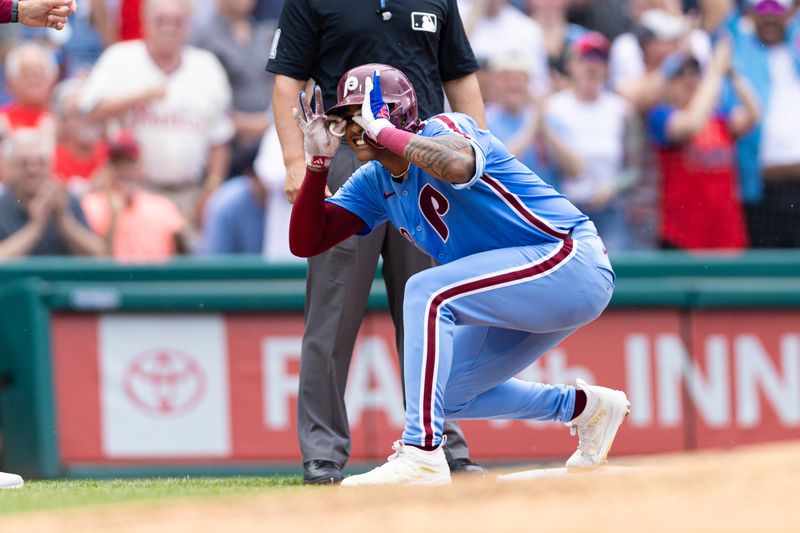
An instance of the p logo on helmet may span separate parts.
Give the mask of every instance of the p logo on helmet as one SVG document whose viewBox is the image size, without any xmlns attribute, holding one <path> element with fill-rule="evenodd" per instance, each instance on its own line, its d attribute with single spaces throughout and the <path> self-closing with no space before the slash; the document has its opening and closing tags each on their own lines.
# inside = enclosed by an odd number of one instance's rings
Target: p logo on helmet
<svg viewBox="0 0 800 533">
<path fill-rule="evenodd" d="M 396 127 L 407 131 L 416 132 L 419 125 L 417 98 L 413 86 L 406 76 L 399 70 L 389 65 L 372 63 L 352 68 L 343 74 L 339 81 L 337 89 L 337 101 L 335 105 L 327 110 L 327 114 L 337 115 L 343 113 L 345 109 L 354 106 L 360 107 L 365 97 L 370 98 L 364 94 L 365 88 L 364 80 L 372 75 L 375 70 L 379 70 L 383 99 L 388 105 L 388 116 L 381 116 L 376 118 L 386 118 Z"/>
<path fill-rule="evenodd" d="M 349 76 L 344 83 L 342 96 L 347 97 L 349 93 L 351 93 L 359 88 L 359 83 L 358 79 L 354 76 Z"/>
</svg>

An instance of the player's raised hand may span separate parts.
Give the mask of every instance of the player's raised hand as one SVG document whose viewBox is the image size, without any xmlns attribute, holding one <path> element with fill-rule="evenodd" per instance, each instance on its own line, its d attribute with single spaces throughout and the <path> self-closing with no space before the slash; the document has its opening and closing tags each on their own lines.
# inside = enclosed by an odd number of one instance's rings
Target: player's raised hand
<svg viewBox="0 0 800 533">
<path fill-rule="evenodd" d="M 304 136 L 304 148 L 306 156 L 306 166 L 319 170 L 329 168 L 333 156 L 338 148 L 345 129 L 345 121 L 339 117 L 325 115 L 322 108 L 322 97 L 320 87 L 316 86 L 311 97 L 307 97 L 304 90 L 299 95 L 301 111 L 293 107 L 293 115 Z"/>
<path fill-rule="evenodd" d="M 18 4 L 18 18 L 19 22 L 25 25 L 35 27 L 49 27 L 57 30 L 61 30 L 67 22 L 67 18 L 69 14 L 75 13 L 77 6 L 75 0 L 20 0 Z"/>
<path fill-rule="evenodd" d="M 365 94 L 369 96 L 363 100 L 362 104 L 361 115 L 354 116 L 353 120 L 362 127 L 367 134 L 372 140 L 377 141 L 378 134 L 385 128 L 390 127 L 394 127 L 389 120 L 389 107 L 383 99 L 379 72 L 377 69 L 373 71 L 372 79 L 368 77 L 365 81 Z"/>
</svg>

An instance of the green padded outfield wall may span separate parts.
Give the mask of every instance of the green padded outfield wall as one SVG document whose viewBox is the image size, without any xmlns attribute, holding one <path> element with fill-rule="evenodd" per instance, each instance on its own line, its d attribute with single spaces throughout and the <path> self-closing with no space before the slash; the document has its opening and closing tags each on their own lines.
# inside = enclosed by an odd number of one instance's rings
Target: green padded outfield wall
<svg viewBox="0 0 800 533">
<path fill-rule="evenodd" d="M 160 265 L 130 266 L 83 259 L 45 258 L 0 264 L 0 413 L 4 436 L 3 467 L 34 477 L 131 474 L 268 472 L 297 466 L 291 389 L 297 354 L 279 350 L 296 345 L 301 334 L 305 268 L 302 263 L 267 265 L 257 258 L 186 259 Z M 782 410 L 763 398 L 763 383 L 777 383 L 782 394 L 796 394 L 795 343 L 800 336 L 800 253 L 755 252 L 738 255 L 691 255 L 667 252 L 625 255 L 614 260 L 618 284 L 607 315 L 567 340 L 562 351 L 549 356 L 527 377 L 556 381 L 581 368 L 614 386 L 627 387 L 645 404 L 615 447 L 622 453 L 643 453 L 800 437 L 800 413 Z M 128 375 L 117 393 L 107 388 L 117 356 L 108 346 L 116 339 L 129 337 L 135 346 L 154 329 L 174 319 L 176 331 L 190 327 L 177 343 L 192 335 L 191 323 L 204 324 L 198 338 L 218 328 L 221 348 L 207 359 L 212 369 L 221 360 L 230 381 L 220 385 L 228 390 L 221 428 L 230 428 L 230 435 L 193 458 L 165 446 L 138 452 L 108 416 L 126 396 L 141 403 L 143 424 L 152 418 L 156 427 L 173 415 L 176 428 L 191 415 L 168 411 L 146 413 L 148 399 L 136 399 L 137 387 L 146 387 Z M 353 372 L 384 372 L 384 389 L 354 394 L 352 400 L 363 408 L 354 427 L 354 460 L 379 461 L 384 451 L 374 440 L 390 442 L 397 425 L 397 408 L 380 409 L 381 394 L 397 395 L 399 382 L 384 363 L 394 358 L 391 325 L 386 312 L 386 293 L 378 276 L 371 295 Z M 479 456 L 491 462 L 559 457 L 565 441 L 556 430 L 516 424 L 506 427 L 469 422 L 466 427 Z M 265 425 L 261 433 L 239 428 L 243 420 Z M 136 358 L 130 368 L 140 371 L 153 361 Z M 203 378 L 209 392 L 216 377 L 212 371 Z M 720 412 L 708 412 L 705 403 L 722 404 Z M 741 411 L 742 397 L 758 404 Z M 269 371 L 284 372 L 276 378 L 261 367 L 280 364 Z M 498 439 L 511 444 L 506 451 L 496 448 Z M 376 401 L 378 415 L 363 406 Z M 591 351 L 604 346 L 601 361 Z M 539 442 L 536 452 L 529 452 L 531 440 Z M 679 389 L 662 389 L 674 382 Z"/>
</svg>

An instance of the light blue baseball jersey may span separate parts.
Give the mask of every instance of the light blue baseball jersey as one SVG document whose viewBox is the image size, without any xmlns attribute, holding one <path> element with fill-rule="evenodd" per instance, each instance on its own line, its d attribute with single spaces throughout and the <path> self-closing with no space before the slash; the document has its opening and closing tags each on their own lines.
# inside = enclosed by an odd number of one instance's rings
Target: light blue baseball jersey
<svg viewBox="0 0 800 533">
<path fill-rule="evenodd" d="M 484 251 L 563 240 L 569 236 L 571 229 L 589 219 L 563 196 L 512 156 L 501 142 L 488 131 L 479 129 L 473 119 L 461 113 L 448 113 L 435 116 L 422 124 L 419 134 L 428 137 L 457 134 L 467 138 L 475 149 L 476 173 L 468 183 L 451 184 L 435 178 L 413 164 L 406 180 L 399 182 L 392 180 L 390 172 L 375 160 L 357 170 L 329 201 L 346 209 L 360 217 L 367 225 L 359 234 L 368 234 L 374 228 L 388 220 L 419 248 L 442 264 Z"/>
</svg>

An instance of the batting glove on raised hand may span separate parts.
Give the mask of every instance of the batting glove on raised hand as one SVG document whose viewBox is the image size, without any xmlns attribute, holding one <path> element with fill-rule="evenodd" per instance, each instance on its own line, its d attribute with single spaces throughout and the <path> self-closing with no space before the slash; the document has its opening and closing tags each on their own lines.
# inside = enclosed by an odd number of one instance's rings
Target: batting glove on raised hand
<svg viewBox="0 0 800 533">
<path fill-rule="evenodd" d="M 377 142 L 378 135 L 383 129 L 394 127 L 389 120 L 389 108 L 383 98 L 381 89 L 380 74 L 378 70 L 374 70 L 372 78 L 366 78 L 365 83 L 365 97 L 362 103 L 361 115 L 354 116 L 353 120 L 362 127 L 367 134 L 372 140 Z"/>
<path fill-rule="evenodd" d="M 315 86 L 312 98 L 308 98 L 303 90 L 299 96 L 302 113 L 297 108 L 293 108 L 293 115 L 304 136 L 304 148 L 306 156 L 306 165 L 317 170 L 323 170 L 329 168 L 331 161 L 339 146 L 340 140 L 344 135 L 346 123 L 342 118 L 334 116 L 326 116 L 322 110 L 322 98 L 320 86 Z"/>
</svg>

